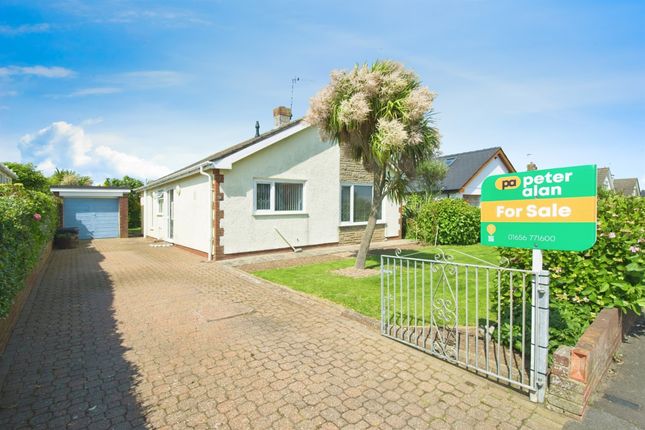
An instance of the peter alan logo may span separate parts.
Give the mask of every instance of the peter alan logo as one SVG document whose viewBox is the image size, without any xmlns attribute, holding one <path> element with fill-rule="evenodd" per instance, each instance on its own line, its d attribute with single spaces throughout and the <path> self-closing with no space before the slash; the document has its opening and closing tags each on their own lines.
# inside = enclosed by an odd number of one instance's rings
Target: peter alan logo
<svg viewBox="0 0 645 430">
<path fill-rule="evenodd" d="M 495 181 L 495 185 L 496 189 L 501 190 L 506 190 L 518 188 L 521 184 L 521 179 L 517 176 L 511 176 L 507 177 L 503 177 L 499 178 Z"/>
</svg>

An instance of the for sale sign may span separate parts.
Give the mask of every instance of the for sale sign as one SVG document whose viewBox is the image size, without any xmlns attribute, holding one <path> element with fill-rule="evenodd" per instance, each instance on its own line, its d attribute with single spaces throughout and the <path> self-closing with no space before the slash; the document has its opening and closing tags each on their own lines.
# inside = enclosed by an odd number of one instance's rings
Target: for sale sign
<svg viewBox="0 0 645 430">
<path fill-rule="evenodd" d="M 490 246 L 579 251 L 592 247 L 596 240 L 597 192 L 595 164 L 562 168 L 512 173 L 488 177 L 482 185 L 481 206 L 481 244 Z"/>
</svg>

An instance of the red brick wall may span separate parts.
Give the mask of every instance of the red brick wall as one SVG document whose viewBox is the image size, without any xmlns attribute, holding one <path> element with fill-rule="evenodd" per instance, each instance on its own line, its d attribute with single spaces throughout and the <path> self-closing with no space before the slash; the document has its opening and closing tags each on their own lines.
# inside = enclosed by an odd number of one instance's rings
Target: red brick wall
<svg viewBox="0 0 645 430">
<path fill-rule="evenodd" d="M 547 398 L 547 407 L 574 417 L 581 417 L 585 410 L 588 400 L 611 363 L 613 355 L 621 344 L 623 336 L 629 329 L 636 319 L 633 313 L 623 314 L 619 309 L 604 309 L 598 315 L 594 321 L 587 329 L 574 347 L 564 346 L 559 347 L 554 354 L 551 370 L 549 392 Z"/>
<path fill-rule="evenodd" d="M 128 199 L 127 195 L 119 198 L 119 211 L 120 233 L 120 238 L 128 238 Z"/>
</svg>

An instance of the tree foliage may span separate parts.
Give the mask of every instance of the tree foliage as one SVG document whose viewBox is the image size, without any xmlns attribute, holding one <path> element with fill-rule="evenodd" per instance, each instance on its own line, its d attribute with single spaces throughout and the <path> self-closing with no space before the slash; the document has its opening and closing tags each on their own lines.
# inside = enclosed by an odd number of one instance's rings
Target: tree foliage
<svg viewBox="0 0 645 430">
<path fill-rule="evenodd" d="M 93 179 L 89 176 L 85 176 L 81 175 L 77 172 L 67 169 L 58 169 L 58 167 L 49 179 L 50 185 L 61 185 L 84 186 L 88 186 L 93 184 Z"/>
<path fill-rule="evenodd" d="M 350 71 L 332 71 L 330 83 L 311 99 L 310 107 L 305 119 L 309 123 L 318 127 L 322 138 L 348 147 L 353 158 L 361 162 L 365 169 L 373 175 L 373 200 L 367 225 L 357 257 L 356 267 L 364 268 L 377 217 L 383 199 L 386 195 L 398 202 L 402 202 L 410 181 L 417 177 L 419 165 L 434 157 L 439 145 L 439 132 L 432 126 L 431 109 L 434 96 L 427 87 L 422 86 L 418 76 L 398 63 L 387 61 L 377 61 L 371 65 L 357 65 Z"/>
<path fill-rule="evenodd" d="M 38 170 L 34 164 L 29 163 L 3 162 L 9 168 L 17 175 L 18 179 L 13 182 L 15 183 L 19 183 L 23 185 L 25 189 L 43 192 L 49 192 L 49 184 L 48 179 L 44 176 L 42 172 Z"/>
<path fill-rule="evenodd" d="M 140 192 L 134 191 L 135 189 L 144 186 L 143 182 L 138 179 L 126 175 L 122 179 L 114 178 L 106 178 L 103 186 L 126 187 L 130 189 L 130 192 L 128 196 L 128 228 L 136 228 L 141 226 L 141 213 Z"/>
</svg>

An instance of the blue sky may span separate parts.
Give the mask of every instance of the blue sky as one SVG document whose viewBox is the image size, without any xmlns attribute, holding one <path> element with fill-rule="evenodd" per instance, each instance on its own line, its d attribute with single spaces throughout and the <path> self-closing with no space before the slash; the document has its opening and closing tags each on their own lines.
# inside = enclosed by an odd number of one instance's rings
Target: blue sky
<svg viewBox="0 0 645 430">
<path fill-rule="evenodd" d="M 137 1 L 119 0 L 97 2 L 76 0 L 4 1 L 0 4 L 0 161 L 33 161 L 46 170 L 56 167 L 75 169 L 102 181 L 103 177 L 127 174 L 151 179 L 253 135 L 256 119 L 264 132 L 272 127 L 271 108 L 289 104 L 291 78 L 300 77 L 294 96 L 294 116 L 304 115 L 309 98 L 328 81 L 329 71 L 380 58 L 396 59 L 414 70 L 436 94 L 436 125 L 442 133 L 442 152 L 449 153 L 501 145 L 519 170 L 531 159 L 542 168 L 580 164 L 608 165 L 617 177 L 638 177 L 645 186 L 645 25 L 645 1 L 616 1 L 520 2 L 516 1 L 328 2 Z"/>
</svg>

